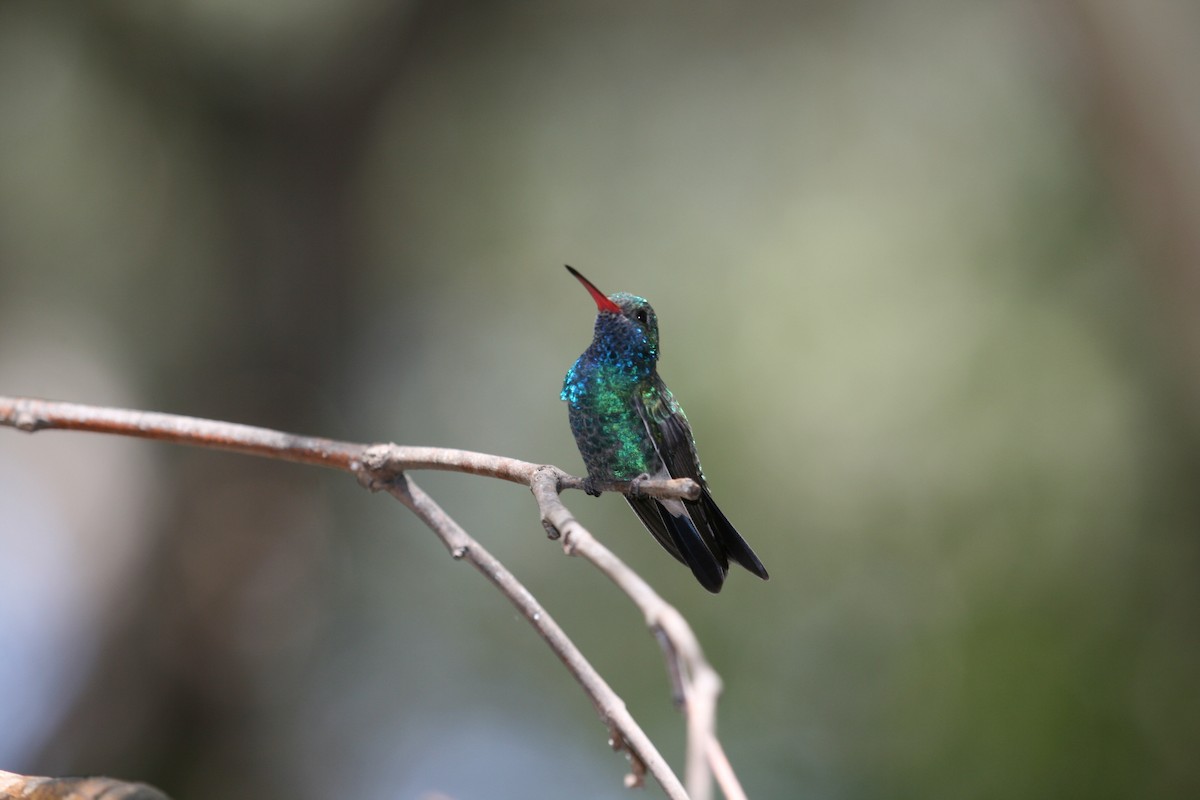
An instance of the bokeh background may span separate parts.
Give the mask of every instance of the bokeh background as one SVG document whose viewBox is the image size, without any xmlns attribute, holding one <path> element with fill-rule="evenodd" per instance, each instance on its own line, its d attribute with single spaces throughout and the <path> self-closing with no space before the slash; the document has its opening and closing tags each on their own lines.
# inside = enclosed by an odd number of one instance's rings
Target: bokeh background
<svg viewBox="0 0 1200 800">
<path fill-rule="evenodd" d="M 594 306 L 561 266 L 571 262 L 603 288 L 648 296 L 662 319 L 663 374 L 689 412 L 716 496 L 772 571 L 769 584 L 735 572 L 720 597 L 709 596 L 650 540 L 618 498 L 568 497 L 575 512 L 688 616 L 726 683 L 719 730 L 749 795 L 756 798 L 1193 797 L 1200 793 L 1200 140 L 1200 9 L 1185 0 L 1016 2 L 484 3 L 5 0 L 0 6 L 0 392 L 176 412 L 346 439 L 464 447 L 580 469 L 558 394 L 563 373 L 589 340 Z M 177 798 L 626 797 L 593 710 L 545 646 L 477 574 L 454 561 L 402 507 L 323 470 L 87 434 L 0 432 L 0 768 L 36 774 L 107 774 L 155 783 Z M 684 743 L 656 646 L 632 607 L 589 568 L 544 539 L 529 495 L 517 486 L 434 473 L 418 480 L 541 597 L 677 765 Z"/>
</svg>

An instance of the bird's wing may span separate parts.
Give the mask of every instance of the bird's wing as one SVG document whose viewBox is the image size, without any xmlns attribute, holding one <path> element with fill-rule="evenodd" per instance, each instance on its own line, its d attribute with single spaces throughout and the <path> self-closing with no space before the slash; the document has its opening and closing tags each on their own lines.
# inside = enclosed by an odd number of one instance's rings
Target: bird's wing
<svg viewBox="0 0 1200 800">
<path fill-rule="evenodd" d="M 659 376 L 655 374 L 651 391 L 635 396 L 635 407 L 648 431 L 663 465 L 673 478 L 691 478 L 701 485 L 701 498 L 696 501 L 682 501 L 707 550 L 726 568 L 730 558 L 761 578 L 768 579 L 767 571 L 753 551 L 717 506 L 710 493 L 700 465 L 692 432 L 685 415 Z"/>
<path fill-rule="evenodd" d="M 705 482 L 696 454 L 696 450 L 690 426 L 683 412 L 659 376 L 655 373 L 650 391 L 635 395 L 634 405 L 654 444 L 658 456 L 672 478 L 691 478 L 704 487 Z"/>
<path fill-rule="evenodd" d="M 711 592 L 719 591 L 727 573 L 728 561 L 723 548 L 714 538 L 712 527 L 703 515 L 703 509 L 695 504 L 672 500 L 662 501 L 646 498 L 628 499 L 643 522 L 664 547 L 687 565 L 702 585 Z M 687 421 L 662 381 L 655 375 L 655 383 L 649 391 L 634 396 L 634 406 L 654 445 L 661 467 L 655 477 L 690 477 L 703 484 L 703 479 L 693 456 L 694 449 Z"/>
</svg>

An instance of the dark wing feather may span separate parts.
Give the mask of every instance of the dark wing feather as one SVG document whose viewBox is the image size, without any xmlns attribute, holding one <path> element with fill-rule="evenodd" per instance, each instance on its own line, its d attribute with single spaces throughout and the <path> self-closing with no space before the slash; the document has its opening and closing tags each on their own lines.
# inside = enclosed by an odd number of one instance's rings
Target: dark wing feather
<svg viewBox="0 0 1200 800">
<path fill-rule="evenodd" d="M 696 501 L 683 501 L 694 528 L 710 557 L 726 567 L 730 558 L 760 578 L 767 579 L 768 575 L 760 560 L 715 503 L 708 489 L 700 467 L 690 426 L 657 373 L 652 393 L 653 401 L 647 402 L 640 396 L 635 398 L 635 406 L 654 442 L 658 454 L 670 476 L 674 478 L 687 477 L 697 481 L 702 487 L 701 498 Z M 663 514 L 670 518 L 669 511 Z"/>
<path fill-rule="evenodd" d="M 651 498 L 634 498 L 626 496 L 626 499 L 644 525 L 648 529 L 663 548 L 682 563 L 687 564 L 672 533 L 672 529 L 663 522 L 660 513 L 661 506 Z"/>
<path fill-rule="evenodd" d="M 703 540 L 692 522 L 687 515 L 674 516 L 658 502 L 651 498 L 626 498 L 643 523 L 665 549 L 688 567 L 704 588 L 711 592 L 719 592 L 727 572 L 727 561 L 717 559 Z"/>
<path fill-rule="evenodd" d="M 700 501 L 705 510 L 705 516 L 715 522 L 716 537 L 721 543 L 727 556 L 763 580 L 767 580 L 769 576 L 761 561 L 716 504 L 708 490 L 704 487 Z M 685 501 L 685 506 L 690 507 L 696 504 Z"/>
</svg>

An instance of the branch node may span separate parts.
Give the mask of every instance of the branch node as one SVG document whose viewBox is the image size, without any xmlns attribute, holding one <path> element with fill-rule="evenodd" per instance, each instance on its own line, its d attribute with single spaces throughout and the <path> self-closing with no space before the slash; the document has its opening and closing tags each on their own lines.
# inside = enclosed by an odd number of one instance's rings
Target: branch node
<svg viewBox="0 0 1200 800">
<path fill-rule="evenodd" d="M 645 764 L 623 736 L 618 728 L 613 722 L 609 721 L 609 737 L 608 744 L 616 752 L 625 752 L 630 764 L 630 772 L 624 776 L 623 782 L 626 789 L 644 787 L 644 780 L 647 769 Z"/>
<path fill-rule="evenodd" d="M 456 560 L 460 560 L 468 554 L 470 548 L 466 545 L 458 545 L 453 548 L 450 553 L 452 558 Z"/>
<path fill-rule="evenodd" d="M 396 445 L 386 444 L 375 444 L 365 449 L 356 471 L 356 475 L 360 484 L 372 492 L 385 491 L 396 485 L 405 472 L 392 456 Z"/>
<path fill-rule="evenodd" d="M 558 468 L 551 465 L 541 465 L 534 470 L 529 481 L 529 486 L 541 512 L 541 522 L 549 539 L 556 540 L 562 536 L 561 524 L 554 522 L 558 510 L 565 512 L 565 507 L 562 506 L 560 495 L 564 485 L 564 480 L 571 477 Z"/>
<path fill-rule="evenodd" d="M 562 547 L 565 555 L 570 556 L 576 555 L 577 551 L 577 542 L 576 537 L 572 535 L 572 531 L 568 530 L 562 538 Z"/>
<path fill-rule="evenodd" d="M 567 474 L 554 465 L 541 465 L 534 470 L 534 478 L 535 480 L 545 473 L 549 473 L 554 477 L 555 493 L 562 493 L 564 486 L 563 478 Z"/>
<path fill-rule="evenodd" d="M 34 411 L 29 401 L 19 401 L 16 405 L 13 417 L 14 427 L 24 432 L 33 433 L 48 426 L 48 423 Z"/>
<path fill-rule="evenodd" d="M 625 776 L 624 781 L 625 787 L 630 789 L 643 787 L 645 783 L 645 776 L 648 768 L 639 756 L 629 749 L 628 754 L 631 769 L 630 773 Z"/>
</svg>

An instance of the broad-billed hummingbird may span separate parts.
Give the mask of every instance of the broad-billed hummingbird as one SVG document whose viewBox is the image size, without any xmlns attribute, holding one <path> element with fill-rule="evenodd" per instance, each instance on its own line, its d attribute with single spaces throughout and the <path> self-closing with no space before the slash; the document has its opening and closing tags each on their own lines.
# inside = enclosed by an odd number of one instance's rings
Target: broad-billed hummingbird
<svg viewBox="0 0 1200 800">
<path fill-rule="evenodd" d="M 660 338 L 655 312 L 646 299 L 622 292 L 607 296 L 569 265 L 565 268 L 587 288 L 598 308 L 593 341 L 566 374 L 560 398 L 568 403 L 570 425 L 589 474 L 583 484 L 588 494 L 598 495 L 601 482 L 633 482 L 627 501 L 650 532 L 667 551 L 689 567 L 703 587 L 713 593 L 720 591 L 731 559 L 764 580 L 769 576 L 762 563 L 713 501 L 701 468 L 691 429 L 683 411 L 656 371 Z M 691 478 L 702 487 L 699 500 L 659 499 L 637 495 L 636 484 L 650 478 Z"/>
</svg>

